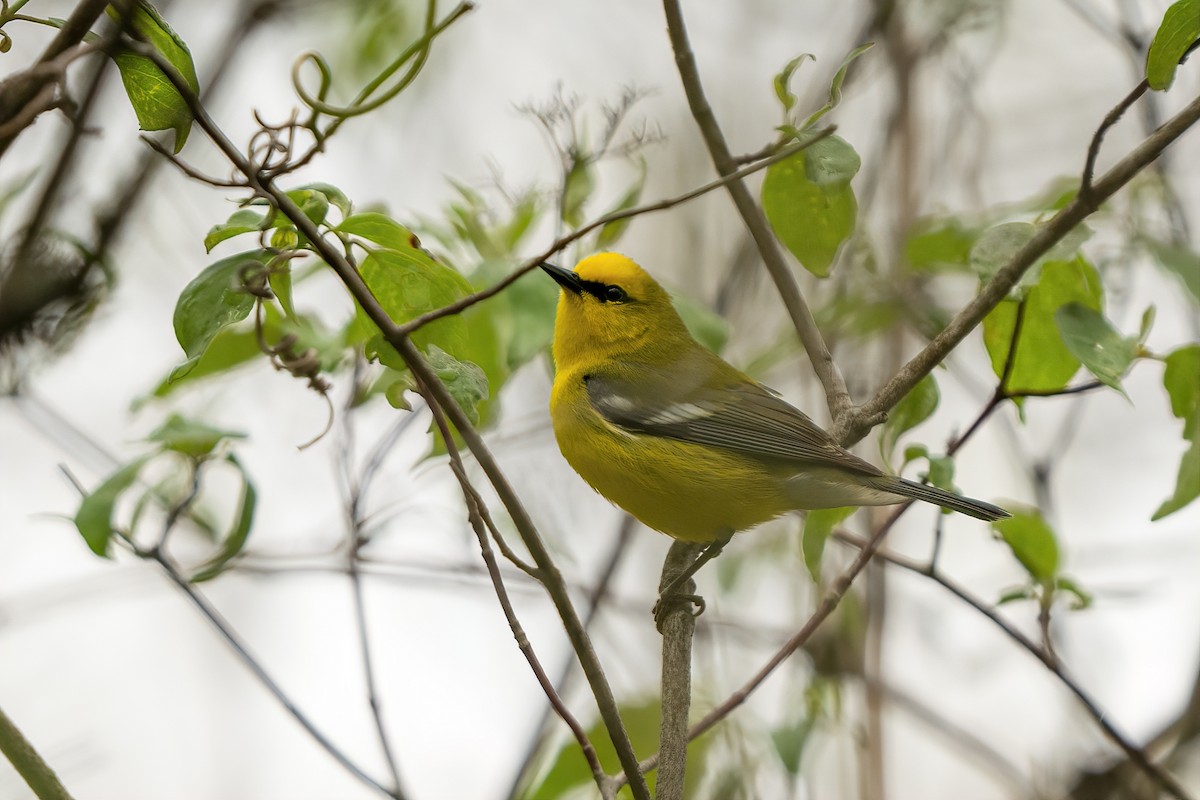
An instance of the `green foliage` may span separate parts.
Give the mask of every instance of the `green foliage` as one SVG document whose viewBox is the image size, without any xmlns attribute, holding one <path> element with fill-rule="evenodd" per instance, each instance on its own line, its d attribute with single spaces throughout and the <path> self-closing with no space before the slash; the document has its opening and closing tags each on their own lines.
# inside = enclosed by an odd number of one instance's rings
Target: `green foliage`
<svg viewBox="0 0 1200 800">
<path fill-rule="evenodd" d="M 229 442 L 243 438 L 243 434 L 221 429 L 176 415 L 172 415 L 145 440 L 154 446 L 152 450 L 121 466 L 82 499 L 73 521 L 88 547 L 96 554 L 108 558 L 112 535 L 119 529 L 132 541 L 145 507 L 153 503 L 171 510 L 186 502 L 190 503 L 191 486 L 178 487 L 173 492 L 160 486 L 140 489 L 128 528 L 119 528 L 114 518 L 117 503 L 135 487 L 139 477 L 152 463 L 166 468 L 172 477 L 191 473 L 199 482 L 201 465 L 216 459 L 232 465 L 237 469 L 242 487 L 241 495 L 231 528 L 221 537 L 218 551 L 199 571 L 203 579 L 213 577 L 244 548 L 252 527 L 256 496 L 250 477 L 237 459 L 225 451 Z M 179 469 L 180 461 L 187 466 L 186 471 Z M 201 529 L 208 532 L 207 524 L 201 524 Z"/>
<path fill-rule="evenodd" d="M 901 435 L 928 419 L 937 408 L 940 396 L 936 381 L 932 374 L 927 375 L 907 394 L 898 402 L 888 414 L 880 439 L 881 452 L 885 460 L 889 459 Z"/>
<path fill-rule="evenodd" d="M 1142 240 L 1160 265 L 1180 279 L 1190 294 L 1194 303 L 1200 303 L 1200 254 L 1188 248 L 1152 238 L 1147 237 Z"/>
<path fill-rule="evenodd" d="M 1188 505 L 1200 495 L 1200 344 L 1190 344 L 1174 351 L 1165 358 L 1163 382 L 1169 397 L 1172 415 L 1184 421 L 1183 436 L 1188 445 L 1181 461 L 1173 494 L 1158 507 L 1151 520 L 1158 520 Z"/>
<path fill-rule="evenodd" d="M 707 348 L 718 353 L 723 349 L 730 335 L 730 328 L 727 320 L 703 305 L 685 295 L 673 295 L 673 304 L 691 335 Z"/>
<path fill-rule="evenodd" d="M 225 223 L 221 223 L 212 227 L 204 239 L 204 246 L 207 252 L 211 252 L 216 245 L 226 240 L 245 233 L 264 230 L 267 223 L 267 215 L 248 209 L 239 209 L 232 214 Z"/>
<path fill-rule="evenodd" d="M 825 545 L 834 528 L 857 509 L 853 507 L 840 507 L 842 508 L 822 509 L 810 511 L 806 513 L 802 541 L 802 552 L 805 564 L 815 582 L 819 583 L 821 562 Z"/>
<path fill-rule="evenodd" d="M 473 424 L 479 423 L 479 406 L 489 395 L 487 375 L 476 365 L 470 362 L 459 361 L 432 343 L 428 348 L 426 355 L 431 368 L 466 414 Z"/>
<path fill-rule="evenodd" d="M 1056 536 L 1053 530 L 1037 510 L 1016 510 L 1011 518 L 992 522 L 992 526 L 1033 580 L 1042 585 L 1052 585 L 1058 573 L 1059 563 L 1059 550 Z"/>
<path fill-rule="evenodd" d="M 568 737 L 562 744 L 549 768 L 537 782 L 521 790 L 518 796 L 524 800 L 537 800 L 567 797 L 573 791 L 589 785 L 594 786 L 592 774 L 575 740 Z M 635 752 L 641 754 L 649 754 L 657 751 L 661 710 L 658 698 L 651 698 L 640 702 L 621 704 L 619 710 Z M 685 779 L 685 797 L 695 796 L 705 769 L 707 752 L 711 737 L 704 737 L 690 744 Z M 609 774 L 615 774 L 621 767 L 604 725 L 598 721 L 587 730 L 588 737 L 593 744 L 601 764 Z M 650 772 L 646 776 L 651 791 L 655 789 L 656 773 Z"/>
<path fill-rule="evenodd" d="M 1080 256 L 1070 261 L 1055 261 L 1044 264 L 1037 283 L 1028 289 L 1023 300 L 1003 300 L 983 321 L 984 341 L 996 375 L 1003 376 L 1012 343 L 1020 303 L 1025 304 L 1011 370 L 1004 388 L 1010 392 L 1032 391 L 1036 392 L 1055 391 L 1063 388 L 1080 367 L 1080 360 L 1064 345 L 1054 314 L 1069 302 L 1099 311 L 1102 304 L 1102 286 L 1095 268 Z"/>
<path fill-rule="evenodd" d="M 237 469 L 241 478 L 242 490 L 230 530 L 222 538 L 219 550 L 190 576 L 191 581 L 200 582 L 209 580 L 220 574 L 228 564 L 242 552 L 251 532 L 257 499 L 257 492 L 246 470 L 233 454 L 228 454 L 224 460 Z"/>
<path fill-rule="evenodd" d="M 948 271 L 962 271 L 968 267 L 971 250 L 981 231 L 966 225 L 958 218 L 925 218 L 917 222 L 907 234 L 904 246 L 905 261 L 915 270 L 923 272 Z"/>
<path fill-rule="evenodd" d="M 803 151 L 768 168 L 762 189 L 763 208 L 775 234 L 805 268 L 818 277 L 828 276 L 838 250 L 854 230 L 857 216 L 857 203 L 850 181 L 858 169 L 858 158 L 849 144 L 839 137 L 829 136 Z"/>
<path fill-rule="evenodd" d="M 924 444 L 916 444 L 905 447 L 902 469 L 915 460 L 923 459 L 928 463 L 928 468 L 920 477 L 935 486 L 953 492 L 958 491 L 953 482 L 955 471 L 955 464 L 953 456 L 932 454 Z"/>
<path fill-rule="evenodd" d="M 271 257 L 264 249 L 230 256 L 209 266 L 185 287 L 176 304 L 173 320 L 176 337 L 189 359 L 171 375 L 172 380 L 182 377 L 195 366 L 212 340 L 223 328 L 246 318 L 254 306 L 254 297 L 245 290 L 247 274 L 264 269 Z"/>
<path fill-rule="evenodd" d="M 192 115 L 186 101 L 166 75 L 150 58 L 126 49 L 119 49 L 112 55 L 141 129 L 146 131 L 175 130 L 174 152 L 178 153 L 186 142 L 192 121 Z M 194 95 L 199 95 L 199 84 L 190 52 L 186 44 L 167 24 L 149 0 L 138 0 L 129 15 L 128 26 L 132 36 L 154 48 L 181 76 Z M 122 14 L 110 5 L 106 11 L 115 19 L 120 20 Z"/>
<path fill-rule="evenodd" d="M 1054 318 L 1066 347 L 1098 380 L 1126 396 L 1120 381 L 1137 355 L 1139 347 L 1136 337 L 1123 337 L 1101 313 L 1077 302 L 1071 302 L 1059 308 L 1054 314 Z"/>
<path fill-rule="evenodd" d="M 1000 269 L 1012 261 L 1015 256 L 1038 232 L 1040 226 L 1026 222 L 1007 222 L 990 227 L 979 236 L 972 247 L 969 258 L 969 267 L 985 282 L 991 280 Z M 1043 266 L 1050 262 L 1070 260 L 1076 256 L 1080 247 L 1091 235 L 1091 230 L 1082 224 L 1077 226 L 1025 271 L 1018 285 L 1018 295 L 1039 282 Z"/>
<path fill-rule="evenodd" d="M 166 421 L 147 436 L 147 441 L 159 444 L 164 451 L 172 451 L 196 459 L 202 459 L 210 456 L 217 447 L 226 440 L 246 438 L 243 433 L 216 428 L 199 421 L 187 419 L 177 414 L 171 414 Z"/>
<path fill-rule="evenodd" d="M 1147 53 L 1146 78 L 1151 89 L 1162 91 L 1168 88 L 1173 81 L 1178 64 L 1188 50 L 1200 37 L 1200 0 L 1178 0 L 1167 9 Z"/>
<path fill-rule="evenodd" d="M 109 557 L 109 544 L 113 529 L 113 514 L 116 503 L 122 494 L 135 483 L 142 468 L 149 459 L 149 456 L 143 456 L 122 466 L 107 478 L 92 492 L 84 497 L 73 519 L 75 525 L 89 548 L 96 554 L 105 558 Z"/>
</svg>

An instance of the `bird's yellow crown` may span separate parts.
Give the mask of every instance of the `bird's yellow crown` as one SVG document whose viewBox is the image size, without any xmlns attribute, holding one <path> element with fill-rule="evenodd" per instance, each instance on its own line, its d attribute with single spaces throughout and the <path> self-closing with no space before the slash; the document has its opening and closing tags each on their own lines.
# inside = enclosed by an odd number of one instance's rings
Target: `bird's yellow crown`
<svg viewBox="0 0 1200 800">
<path fill-rule="evenodd" d="M 632 260 L 618 253 L 604 252 L 582 259 L 565 282 L 561 276 L 557 279 L 563 287 L 557 311 L 554 356 L 559 368 L 589 365 L 593 360 L 620 357 L 632 359 L 645 356 L 647 350 L 660 351 L 666 342 L 689 342 L 690 338 L 672 303 L 670 296 L 648 273 Z"/>
</svg>

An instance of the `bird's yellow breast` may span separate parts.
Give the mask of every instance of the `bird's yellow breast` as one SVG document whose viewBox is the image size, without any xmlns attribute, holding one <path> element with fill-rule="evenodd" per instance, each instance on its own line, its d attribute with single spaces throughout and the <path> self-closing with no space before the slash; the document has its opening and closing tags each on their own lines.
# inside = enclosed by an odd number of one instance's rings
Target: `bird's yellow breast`
<svg viewBox="0 0 1200 800">
<path fill-rule="evenodd" d="M 629 433 L 608 423 L 592 408 L 586 393 L 583 369 L 558 372 L 551 396 L 551 416 L 559 448 L 570 465 L 599 493 L 653 529 L 686 541 L 707 542 L 722 534 L 742 530 L 776 517 L 794 507 L 779 489 L 780 483 L 765 464 L 725 451 L 667 438 Z"/>
</svg>

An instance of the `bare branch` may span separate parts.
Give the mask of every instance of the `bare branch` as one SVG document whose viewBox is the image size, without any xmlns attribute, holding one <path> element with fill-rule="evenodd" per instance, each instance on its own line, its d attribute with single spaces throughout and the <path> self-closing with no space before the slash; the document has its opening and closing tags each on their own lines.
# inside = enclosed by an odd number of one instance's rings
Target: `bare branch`
<svg viewBox="0 0 1200 800">
<path fill-rule="evenodd" d="M 887 551 L 878 551 L 877 556 L 884 562 L 927 577 L 995 624 L 1011 639 L 1036 658 L 1075 696 L 1107 737 L 1123 751 L 1135 765 L 1165 791 L 1179 800 L 1190 800 L 1191 796 L 1176 780 L 1161 767 L 1150 760 L 1144 752 L 1119 732 L 1111 722 L 1110 717 L 1084 689 L 1065 670 L 1053 653 L 1025 635 L 1012 625 L 997 610 L 971 594 L 967 590 L 926 565 Z M 836 538 L 865 552 L 871 542 L 838 528 L 834 533 Z"/>
<path fill-rule="evenodd" d="M 726 185 L 729 193 L 757 246 L 765 265 L 775 284 L 816 373 L 824 388 L 832 420 L 839 421 L 851 409 L 851 400 L 844 381 L 833 360 L 812 314 L 786 261 L 762 210 L 742 180 L 733 180 Z M 717 172 L 724 177 L 737 171 L 738 162 L 731 152 L 704 92 L 695 58 L 690 46 L 679 0 L 664 0 L 663 4 L 675 60 L 692 114 L 702 134 Z"/>
</svg>

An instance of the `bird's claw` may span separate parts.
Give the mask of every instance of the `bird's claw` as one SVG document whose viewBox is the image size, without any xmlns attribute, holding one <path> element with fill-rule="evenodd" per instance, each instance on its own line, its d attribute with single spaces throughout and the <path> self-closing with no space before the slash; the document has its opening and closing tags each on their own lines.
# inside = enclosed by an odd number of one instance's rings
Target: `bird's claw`
<svg viewBox="0 0 1200 800">
<path fill-rule="evenodd" d="M 681 605 L 688 604 L 692 606 L 691 612 L 694 618 L 704 612 L 706 605 L 704 598 L 697 594 L 673 593 L 669 595 L 661 595 L 653 608 L 652 613 L 658 630 L 661 634 L 666 617 L 673 611 Z"/>
</svg>

